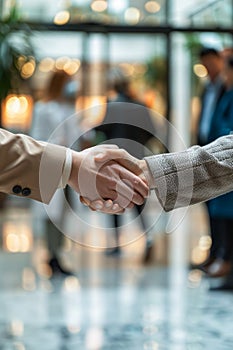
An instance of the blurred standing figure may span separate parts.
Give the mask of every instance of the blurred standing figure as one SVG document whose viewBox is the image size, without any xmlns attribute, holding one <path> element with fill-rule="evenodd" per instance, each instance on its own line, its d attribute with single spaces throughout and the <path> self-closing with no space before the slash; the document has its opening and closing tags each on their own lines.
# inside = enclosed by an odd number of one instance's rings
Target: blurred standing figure
<svg viewBox="0 0 233 350">
<path fill-rule="evenodd" d="M 95 130 L 104 134 L 105 142 L 117 144 L 121 148 L 126 149 L 129 153 L 138 158 L 141 159 L 145 156 L 145 146 L 149 139 L 153 138 L 155 134 L 155 128 L 148 111 L 143 105 L 132 96 L 129 87 L 129 81 L 120 69 L 115 68 L 110 70 L 107 79 L 108 101 L 106 114 L 102 125 L 98 126 Z M 146 247 L 143 262 L 148 262 L 152 256 L 152 242 L 148 235 L 145 219 L 142 211 L 145 206 L 134 206 L 141 222 L 142 229 L 146 234 Z M 120 222 L 121 219 L 119 215 L 112 215 L 115 231 L 115 248 L 107 250 L 107 254 L 120 254 L 119 238 Z"/>
<path fill-rule="evenodd" d="M 202 145 L 213 141 L 219 137 L 231 133 L 233 129 L 233 61 L 227 58 L 224 61 L 219 52 L 213 49 L 206 49 L 201 52 L 201 61 L 206 67 L 209 75 L 210 81 L 205 90 L 203 98 L 203 104 L 199 132 L 199 143 Z M 207 202 L 212 243 L 208 260 L 202 264 L 201 268 L 211 277 L 221 277 L 226 276 L 231 272 L 233 253 L 233 192 L 229 193 Z"/>
<path fill-rule="evenodd" d="M 197 136 L 197 143 L 202 146 L 206 145 L 208 142 L 209 134 L 213 118 L 214 112 L 219 101 L 224 92 L 225 88 L 224 80 L 222 74 L 223 64 L 223 60 L 219 51 L 213 48 L 202 48 L 199 54 L 200 61 L 206 69 L 208 74 L 208 79 L 205 85 L 201 98 L 201 109 L 199 122 Z M 209 256 L 206 261 L 199 265 L 193 267 L 199 268 L 204 271 L 207 272 L 210 265 L 215 261 L 217 254 L 217 248 L 220 243 L 219 240 L 219 235 L 216 229 L 214 220 L 211 216 L 209 210 L 209 202 L 206 202 L 207 209 L 209 221 L 210 232 L 212 243 L 210 250 Z"/>
<path fill-rule="evenodd" d="M 216 236 L 215 245 L 213 250 L 215 258 L 213 262 L 207 269 L 207 273 L 212 277 L 218 277 L 227 276 L 232 271 L 233 249 L 233 192 L 221 196 L 210 201 L 208 205 L 210 218 L 211 218 L 213 229 Z M 220 137 L 229 134 L 233 132 L 233 55 L 225 58 L 223 73 L 225 80 L 226 89 L 218 103 L 214 113 L 209 135 L 208 142 L 211 142 Z M 233 290 L 233 282 L 231 287 Z M 229 288 L 229 284 L 226 282 Z"/>
<path fill-rule="evenodd" d="M 53 134 L 57 127 L 75 112 L 75 100 L 77 89 L 77 83 L 71 80 L 70 76 L 62 70 L 60 70 L 53 73 L 44 92 L 44 98 L 40 101 L 36 102 L 34 109 L 32 126 L 31 129 L 31 136 L 38 140 L 51 142 L 60 145 L 69 147 L 72 139 L 73 141 L 78 126 L 72 122 L 66 123 Z M 69 270 L 64 269 L 61 264 L 59 255 L 63 240 L 63 235 L 53 223 L 50 218 L 54 219 L 55 222 L 60 222 L 62 225 L 62 220 L 64 220 L 64 193 L 60 190 L 55 193 L 53 201 L 52 211 L 49 218 L 43 207 L 40 203 L 33 203 L 32 206 L 35 214 L 40 213 L 44 221 L 46 234 L 47 246 L 49 254 L 49 265 L 53 274 L 60 274 L 67 275 L 71 274 Z"/>
<path fill-rule="evenodd" d="M 204 48 L 199 52 L 200 60 L 202 64 L 206 69 L 208 73 L 208 80 L 205 86 L 201 99 L 201 104 L 202 104 L 199 123 L 198 134 L 198 144 L 202 146 L 206 145 L 208 142 L 208 137 L 213 116 L 216 106 L 219 100 L 224 92 L 225 88 L 224 80 L 222 74 L 223 64 L 223 60 L 220 52 L 213 48 Z"/>
</svg>

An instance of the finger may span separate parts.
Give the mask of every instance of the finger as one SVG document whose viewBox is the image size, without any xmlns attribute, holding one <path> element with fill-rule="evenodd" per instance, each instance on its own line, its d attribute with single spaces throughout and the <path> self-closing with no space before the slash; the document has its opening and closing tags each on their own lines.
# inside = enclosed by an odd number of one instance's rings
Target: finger
<svg viewBox="0 0 233 350">
<path fill-rule="evenodd" d="M 86 198 L 83 197 L 83 196 L 79 196 L 81 197 L 79 198 L 81 203 L 85 206 L 89 206 L 90 204 L 90 200 Z"/>
<path fill-rule="evenodd" d="M 128 209 L 132 209 L 134 207 L 134 203 L 132 202 L 131 201 L 127 207 Z"/>
<path fill-rule="evenodd" d="M 109 169 L 112 173 L 114 179 L 115 173 L 119 177 L 111 182 L 103 182 L 104 178 L 100 178 L 99 184 L 97 182 L 97 189 L 101 188 L 101 193 L 98 193 L 97 198 L 106 198 L 110 199 L 114 201 L 114 203 L 119 203 L 120 206 L 124 208 L 128 207 L 131 201 L 135 204 L 140 204 L 144 203 L 144 198 L 148 195 L 149 189 L 147 185 L 139 178 L 126 169 L 122 168 L 118 163 L 112 163 Z M 120 178 L 123 177 L 123 179 Z"/>
<path fill-rule="evenodd" d="M 114 204 L 115 203 L 111 200 L 109 199 L 105 201 L 104 204 L 105 208 L 109 209 L 113 209 L 112 208 Z"/>
<path fill-rule="evenodd" d="M 96 162 L 104 162 L 111 159 L 111 160 L 115 160 L 124 167 L 132 172 L 137 175 L 141 173 L 142 171 L 139 165 L 138 160 L 138 159 L 132 156 L 126 151 L 118 148 L 119 149 L 106 149 L 106 151 L 102 153 L 95 156 L 94 158 Z"/>
<path fill-rule="evenodd" d="M 119 147 L 115 144 L 107 144 L 103 143 L 95 147 L 98 148 L 96 147 L 100 148 L 113 149 L 119 149 Z"/>
<path fill-rule="evenodd" d="M 120 149 L 119 148 L 117 145 L 113 144 L 102 144 L 97 146 L 96 146 L 91 149 L 96 152 L 99 151 L 97 152 L 99 153 L 94 156 L 98 158 L 96 159 L 101 159 L 106 157 L 107 160 L 109 158 L 106 155 L 110 152 L 108 151 Z"/>
<path fill-rule="evenodd" d="M 123 188 L 126 192 L 128 197 L 132 191 L 129 192 L 129 189 L 134 190 L 135 194 L 137 193 L 144 198 L 149 196 L 149 189 L 148 184 L 144 182 L 141 178 L 133 174 L 129 171 L 126 169 L 122 167 L 119 167 L 119 175 L 122 181 L 120 181 L 124 183 L 128 186 Z M 118 193 L 120 190 L 122 188 L 119 188 Z M 124 194 L 124 192 L 120 192 L 122 194 Z"/>
<path fill-rule="evenodd" d="M 124 150 L 118 148 L 120 147 L 115 148 L 113 147 L 106 147 L 106 149 L 103 149 L 104 152 L 97 155 L 96 155 L 94 159 L 98 162 L 101 162 L 115 159 L 120 158 L 123 156 L 123 153 L 128 153 Z M 109 145 L 107 146 L 111 146 L 113 145 Z M 125 154 L 124 156 L 126 156 Z M 121 152 L 118 152 L 119 151 Z"/>
<path fill-rule="evenodd" d="M 124 208 L 121 208 L 118 203 L 115 203 L 111 200 L 105 200 L 99 199 L 94 201 L 90 201 L 90 200 L 81 196 L 80 195 L 80 199 L 81 203 L 89 207 L 91 210 L 96 211 L 100 211 L 107 214 L 120 214 L 124 212 L 125 211 Z"/>
<path fill-rule="evenodd" d="M 99 199 L 100 200 L 98 200 L 91 202 L 92 207 L 96 207 L 97 209 L 101 209 L 102 212 L 103 208 L 101 205 L 102 203 L 104 207 L 104 210 L 110 212 L 111 210 L 112 214 L 114 212 L 123 212 L 124 208 L 122 208 L 119 204 L 114 201 L 114 202 L 110 199 L 104 201 Z M 125 207 L 130 209 L 134 207 L 134 203 L 131 202 Z"/>
<path fill-rule="evenodd" d="M 118 203 L 113 203 L 113 201 L 109 200 L 104 201 L 100 200 L 98 200 L 90 202 L 90 208 L 94 209 L 92 210 L 101 211 L 102 213 L 111 214 L 121 214 L 125 212 L 124 208 L 120 207 Z"/>
<path fill-rule="evenodd" d="M 126 183 L 129 187 L 133 187 L 134 191 L 138 193 L 143 197 L 145 198 L 149 196 L 149 188 L 147 183 L 143 181 L 140 177 L 136 176 L 123 168 L 122 168 L 120 172 L 120 174 L 122 181 Z"/>
<path fill-rule="evenodd" d="M 112 208 L 112 214 L 121 214 L 125 212 L 125 209 L 121 208 L 117 203 L 115 203 Z"/>
<path fill-rule="evenodd" d="M 100 200 L 93 201 L 93 202 L 91 201 L 87 198 L 80 196 L 80 202 L 84 205 L 88 207 L 93 211 L 101 211 L 104 207 L 104 201 L 100 199 Z M 112 209 L 112 204 L 111 207 Z"/>
<path fill-rule="evenodd" d="M 128 182 L 127 184 L 125 181 L 119 180 L 116 186 L 116 187 L 117 196 L 114 202 L 119 203 L 120 206 L 124 208 L 127 208 L 131 202 L 140 205 L 144 203 L 144 197 L 137 192 L 132 188 L 132 184 Z"/>
</svg>

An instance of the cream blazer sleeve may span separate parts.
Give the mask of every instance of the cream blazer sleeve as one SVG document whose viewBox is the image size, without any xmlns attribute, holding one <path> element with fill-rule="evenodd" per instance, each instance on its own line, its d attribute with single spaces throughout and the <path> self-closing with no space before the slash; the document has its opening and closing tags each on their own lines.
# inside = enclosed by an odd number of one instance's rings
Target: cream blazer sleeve
<svg viewBox="0 0 233 350">
<path fill-rule="evenodd" d="M 62 176 L 66 158 L 66 148 L 64 147 L 36 141 L 28 136 L 20 134 L 13 134 L 0 128 L 0 191 L 6 193 L 31 198 L 48 204 L 59 185 Z"/>
<path fill-rule="evenodd" d="M 228 135 L 220 138 L 206 146 L 202 147 L 198 146 L 194 146 L 182 152 L 163 154 L 155 156 L 146 157 L 145 159 L 154 178 L 156 187 L 155 191 L 161 205 L 167 211 L 177 208 L 186 206 L 211 199 L 225 193 L 229 192 L 233 190 L 233 135 Z"/>
</svg>

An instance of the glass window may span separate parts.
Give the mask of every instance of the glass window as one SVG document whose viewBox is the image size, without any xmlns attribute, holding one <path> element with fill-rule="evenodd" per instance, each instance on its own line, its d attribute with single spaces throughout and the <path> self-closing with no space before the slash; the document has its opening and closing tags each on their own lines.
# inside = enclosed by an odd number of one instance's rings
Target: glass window
<svg viewBox="0 0 233 350">
<path fill-rule="evenodd" d="M 166 62 L 167 58 L 166 51 L 166 38 L 164 35 L 126 34 L 118 35 L 113 34 L 109 36 L 109 61 L 112 66 L 117 66 L 124 70 L 131 82 L 133 91 L 139 100 L 150 108 L 154 109 L 162 115 L 166 115 L 166 101 L 167 81 Z"/>
<path fill-rule="evenodd" d="M 192 26 L 196 26 L 211 27 L 230 28 L 232 24 L 233 18 L 233 5 L 232 0 L 219 0 L 203 5 L 203 4 L 192 11 L 189 16 Z"/>
<path fill-rule="evenodd" d="M 18 4 L 18 9 L 22 20 L 45 22 L 54 22 L 59 25 L 65 24 L 69 22 L 73 22 L 78 23 L 94 21 L 103 23 L 136 25 L 139 24 L 148 24 L 157 25 L 165 22 L 165 12 L 166 0 L 91 0 L 72 0 L 68 1 L 62 0 L 59 1 L 55 0 L 41 0 L 37 1 L 25 0 L 21 0 Z M 10 3 L 9 1 L 4 1 L 4 15 L 9 14 Z"/>
</svg>

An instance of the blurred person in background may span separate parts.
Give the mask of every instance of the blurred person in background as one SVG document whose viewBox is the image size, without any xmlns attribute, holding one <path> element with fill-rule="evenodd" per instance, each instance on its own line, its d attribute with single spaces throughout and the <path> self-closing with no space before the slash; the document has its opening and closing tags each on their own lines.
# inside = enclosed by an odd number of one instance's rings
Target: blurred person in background
<svg viewBox="0 0 233 350">
<path fill-rule="evenodd" d="M 218 103 L 221 97 L 225 90 L 225 84 L 224 79 L 222 74 L 223 66 L 223 59 L 221 55 L 221 52 L 213 48 L 203 48 L 199 54 L 200 61 L 202 65 L 206 68 L 208 75 L 208 79 L 205 85 L 201 98 L 201 111 L 200 115 L 198 131 L 197 139 L 199 145 L 203 146 L 208 143 L 208 137 L 211 124 L 213 118 L 213 114 Z"/>
<path fill-rule="evenodd" d="M 201 49 L 199 54 L 200 62 L 206 69 L 208 74 L 208 78 L 205 84 L 201 97 L 201 109 L 200 113 L 198 129 L 197 134 L 197 143 L 201 146 L 205 146 L 208 142 L 208 138 L 214 112 L 219 101 L 225 89 L 225 85 L 224 80 L 222 73 L 223 65 L 223 59 L 220 52 L 216 49 L 211 47 L 205 47 Z M 204 271 L 207 272 L 208 267 L 215 261 L 216 255 L 216 250 L 221 240 L 219 237 L 218 231 L 216 230 L 214 221 L 209 212 L 209 202 L 206 202 L 206 206 L 208 215 L 211 239 L 212 239 L 212 244 L 210 250 L 209 256 L 202 264 L 192 266 L 195 268 L 199 268 Z"/>
<path fill-rule="evenodd" d="M 115 144 L 126 150 L 135 157 L 141 159 L 145 156 L 148 151 L 146 148 L 147 142 L 155 136 L 155 128 L 148 111 L 133 95 L 130 89 L 130 83 L 123 71 L 117 68 L 113 68 L 108 72 L 107 79 L 107 110 L 102 124 L 95 128 L 97 140 L 102 140 L 106 143 Z M 144 214 L 143 213 L 144 205 L 136 205 L 135 209 L 141 223 L 142 230 L 146 235 L 146 245 L 143 260 L 145 263 L 150 261 L 152 259 L 153 247 L 153 242 L 148 233 L 148 229 Z M 118 215 L 112 215 L 113 226 L 115 230 L 115 247 L 106 251 L 106 255 L 118 255 L 121 253 L 120 242 L 120 227 L 122 218 Z"/>
<path fill-rule="evenodd" d="M 70 76 L 62 70 L 53 72 L 45 89 L 43 98 L 35 103 L 31 132 L 31 136 L 36 139 L 42 141 L 46 141 L 63 146 L 70 147 L 70 141 L 74 139 L 75 135 L 77 133 L 78 123 L 74 125 L 73 121 L 66 123 L 53 134 L 53 133 L 58 126 L 68 118 L 75 113 L 75 101 L 78 89 L 78 82 L 71 80 Z M 49 218 L 43 207 L 40 203 L 32 202 L 33 213 L 38 216 L 43 220 L 45 229 L 47 246 L 49 255 L 49 259 L 48 263 L 51 269 L 52 274 L 70 275 L 72 273 L 64 268 L 61 263 L 60 254 L 64 236 L 54 224 L 50 218 L 51 218 L 60 223 L 60 228 L 65 218 L 64 205 L 64 193 L 61 191 L 57 191 L 54 197 L 52 211 Z M 68 198 L 70 193 L 68 191 Z"/>
<path fill-rule="evenodd" d="M 233 66 L 230 58 L 223 58 L 220 52 L 214 49 L 203 49 L 200 54 L 201 62 L 206 68 L 208 72 L 209 80 L 205 88 L 202 100 L 202 107 L 198 138 L 199 144 L 202 146 L 215 140 L 221 136 L 230 134 L 233 129 Z M 208 259 L 199 266 L 210 277 L 221 277 L 228 276 L 232 270 L 233 247 L 233 191 L 218 198 L 208 201 L 207 204 L 212 242 Z M 227 288 L 227 283 L 219 287 L 219 289 Z"/>
<path fill-rule="evenodd" d="M 233 289 L 233 277 L 228 276 L 230 272 L 232 276 L 233 248 L 233 191 L 227 194 L 211 200 L 208 205 L 210 215 L 217 237 L 215 249 L 215 259 L 212 264 L 211 263 L 207 269 L 207 273 L 212 277 L 222 277 L 227 276 L 227 277 L 223 285 L 219 286 L 218 289 Z M 213 141 L 221 136 L 227 135 L 233 133 L 233 55 L 231 56 L 226 56 L 224 60 L 223 75 L 225 79 L 225 91 L 219 101 L 213 116 L 208 142 L 212 142 Z"/>
</svg>

